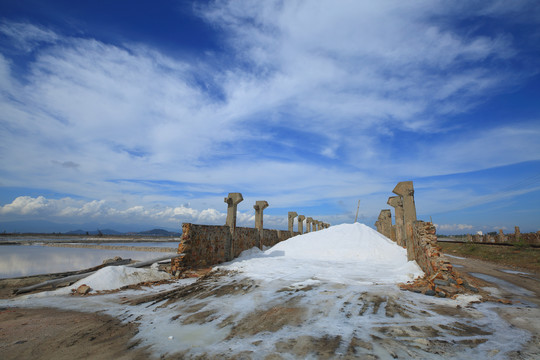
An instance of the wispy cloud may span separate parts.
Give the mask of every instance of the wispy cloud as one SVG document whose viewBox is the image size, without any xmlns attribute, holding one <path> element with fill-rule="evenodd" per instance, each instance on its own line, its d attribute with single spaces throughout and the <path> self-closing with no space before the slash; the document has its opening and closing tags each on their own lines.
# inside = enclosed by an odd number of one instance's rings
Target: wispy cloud
<svg viewBox="0 0 540 360">
<path fill-rule="evenodd" d="M 229 191 L 242 191 L 249 200 L 267 200 L 276 208 L 307 207 L 354 198 L 365 199 L 367 217 L 376 216 L 381 205 L 374 199 L 389 191 L 398 180 L 460 173 L 540 159 L 540 121 L 516 119 L 513 124 L 492 124 L 483 118 L 482 132 L 455 118 L 473 109 L 491 96 L 512 89 L 531 74 L 530 68 L 512 67 L 508 64 L 527 60 L 510 34 L 503 30 L 478 31 L 473 27 L 455 26 L 463 20 L 486 16 L 497 19 L 507 11 L 517 11 L 503 2 L 490 5 L 479 2 L 448 4 L 437 1 L 391 2 L 345 1 L 338 5 L 333 1 L 301 2 L 218 1 L 198 6 L 198 14 L 223 34 L 222 56 L 206 55 L 195 59 L 168 55 L 149 44 L 125 42 L 113 44 L 96 38 L 67 36 L 60 31 L 28 23 L 2 21 L 0 31 L 15 50 L 33 54 L 22 73 L 7 52 L 0 54 L 0 156 L 2 160 L 1 185 L 43 188 L 86 199 L 92 211 L 120 217 L 126 209 L 143 209 L 138 215 L 157 205 L 178 209 L 177 204 L 189 201 L 194 212 L 181 215 L 196 220 L 204 210 L 221 208 L 220 199 Z M 455 199 L 443 189 L 436 192 L 438 198 Z M 222 212 L 204 215 L 216 221 Z M 336 213 L 336 222 L 351 215 Z M 522 1 L 517 7 L 526 9 L 531 2 Z M 159 213 L 167 219 L 172 210 Z"/>
<path fill-rule="evenodd" d="M 473 225 L 465 224 L 434 224 L 437 229 L 437 231 L 442 232 L 448 232 L 465 231 L 469 231 L 473 229 L 474 227 Z"/>
</svg>

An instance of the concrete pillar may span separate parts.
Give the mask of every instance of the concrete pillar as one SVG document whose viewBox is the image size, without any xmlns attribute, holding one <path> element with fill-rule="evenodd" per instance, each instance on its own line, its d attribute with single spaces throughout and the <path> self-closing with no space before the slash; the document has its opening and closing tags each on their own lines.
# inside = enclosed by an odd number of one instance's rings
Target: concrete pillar
<svg viewBox="0 0 540 360">
<path fill-rule="evenodd" d="M 414 190 L 412 181 L 406 181 L 404 182 L 399 182 L 393 190 L 392 192 L 396 194 L 401 196 L 403 204 L 404 218 L 404 226 L 408 259 L 409 260 L 414 260 L 415 252 L 414 246 L 412 240 L 413 239 L 414 223 L 417 220 L 416 215 L 416 211 L 414 199 Z"/>
<path fill-rule="evenodd" d="M 506 239 L 502 229 L 500 229 L 499 232 L 496 237 L 496 242 L 501 243 L 507 242 L 506 241 Z"/>
<path fill-rule="evenodd" d="M 518 242 L 520 241 L 521 233 L 520 235 L 520 230 L 519 226 L 515 226 L 515 241 Z"/>
<path fill-rule="evenodd" d="M 268 202 L 266 201 L 256 201 L 256 204 L 254 205 L 255 213 L 255 226 L 258 230 L 259 236 L 259 247 L 262 251 L 263 247 L 263 210 L 269 206 Z"/>
<path fill-rule="evenodd" d="M 381 229 L 381 234 L 389 238 L 391 238 L 392 219 L 391 218 L 391 210 L 387 209 L 383 209 L 385 210 L 381 210 L 379 217 L 379 221 Z"/>
<path fill-rule="evenodd" d="M 396 241 L 398 245 L 405 247 L 406 245 L 405 235 L 404 228 L 404 219 L 403 202 L 400 196 L 394 196 L 388 198 L 387 204 L 394 207 L 395 217 L 395 227 Z"/>
<path fill-rule="evenodd" d="M 227 212 L 226 225 L 230 227 L 231 233 L 234 233 L 236 226 L 237 204 L 244 200 L 241 193 L 228 193 L 228 197 L 224 198 L 224 202 L 228 204 Z"/>
<path fill-rule="evenodd" d="M 291 212 L 293 211 L 289 212 L 288 213 L 288 229 L 292 237 L 294 234 L 293 226 L 294 222 L 294 218 L 299 215 L 295 212 Z"/>
<path fill-rule="evenodd" d="M 382 233 L 381 230 L 381 225 L 379 221 L 380 220 L 377 220 L 374 225 L 375 225 L 377 232 Z"/>
<path fill-rule="evenodd" d="M 313 221 L 314 227 L 314 231 L 319 231 L 320 229 L 320 221 L 316 220 Z"/>
<path fill-rule="evenodd" d="M 308 233 L 312 231 L 313 231 L 312 228 L 313 219 L 311 217 L 307 217 L 309 218 L 306 218 L 306 233 Z"/>
<path fill-rule="evenodd" d="M 225 246 L 225 255 L 228 261 L 232 260 L 234 257 L 234 235 L 236 227 L 237 204 L 244 200 L 241 193 L 229 193 L 228 197 L 224 198 L 224 202 L 228 205 L 227 211 L 226 226 L 230 226 L 229 227 L 231 235 Z"/>
<path fill-rule="evenodd" d="M 305 216 L 303 215 L 299 215 L 297 219 L 298 221 L 298 232 L 301 234 L 303 234 L 303 222 L 305 218 Z"/>
</svg>

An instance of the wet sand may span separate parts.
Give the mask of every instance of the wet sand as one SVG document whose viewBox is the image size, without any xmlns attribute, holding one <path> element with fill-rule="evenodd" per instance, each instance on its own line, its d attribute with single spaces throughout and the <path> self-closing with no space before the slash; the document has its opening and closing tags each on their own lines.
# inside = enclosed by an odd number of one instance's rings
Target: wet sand
<svg viewBox="0 0 540 360">
<path fill-rule="evenodd" d="M 136 344 L 131 341 L 137 331 L 136 325 L 130 323 L 124 324 L 112 317 L 94 313 L 84 313 L 46 308 L 31 309 L 25 308 L 0 308 L 0 359 L 50 359 L 61 360 L 84 359 L 147 359 L 152 356 L 144 349 L 136 348 Z"/>
</svg>

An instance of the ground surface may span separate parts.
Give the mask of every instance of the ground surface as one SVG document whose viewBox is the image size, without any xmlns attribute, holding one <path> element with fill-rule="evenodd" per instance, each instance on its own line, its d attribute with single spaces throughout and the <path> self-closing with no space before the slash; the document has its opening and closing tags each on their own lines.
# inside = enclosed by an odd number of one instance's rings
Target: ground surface
<svg viewBox="0 0 540 360">
<path fill-rule="evenodd" d="M 133 338 L 137 332 L 137 328 L 134 324 L 124 323 L 111 317 L 90 313 L 57 310 L 49 308 L 30 309 L 24 308 L 0 308 L 0 359 L 53 359 L 57 360 L 88 359 L 147 359 L 150 355 L 143 349 L 133 349 Z"/>
<path fill-rule="evenodd" d="M 444 359 L 453 358 L 540 359 L 540 278 L 534 273 L 507 273 L 501 265 L 470 259 L 451 257 L 450 261 L 462 272 L 492 276 L 478 282 L 484 291 L 496 298 L 513 301 L 512 306 L 491 302 L 478 304 L 435 298 L 398 290 L 396 286 L 351 286 L 314 280 L 301 282 L 286 279 L 265 283 L 238 274 L 220 271 L 178 288 L 170 287 L 152 292 L 118 293 L 105 296 L 73 297 L 66 304 L 69 308 L 90 311 L 108 308 L 120 321 L 109 316 L 43 308 L 34 309 L 2 308 L 0 315 L 0 358 L 72 359 L 81 358 L 145 358 L 149 356 L 169 358 L 264 358 L 268 359 L 297 358 L 363 358 L 367 359 L 408 358 Z M 3 296 L 8 296 L 13 283 L 4 287 Z M 141 343 L 139 347 L 129 349 L 135 342 Z M 50 306 L 57 306 L 52 302 L 43 301 Z"/>
<path fill-rule="evenodd" d="M 438 243 L 442 248 L 445 253 L 455 255 L 482 260 L 488 261 L 514 268 L 525 269 L 530 272 L 540 273 L 540 248 L 536 248 L 519 245 L 506 246 L 502 245 L 479 244 L 469 243 L 454 243 L 439 241 Z"/>
</svg>

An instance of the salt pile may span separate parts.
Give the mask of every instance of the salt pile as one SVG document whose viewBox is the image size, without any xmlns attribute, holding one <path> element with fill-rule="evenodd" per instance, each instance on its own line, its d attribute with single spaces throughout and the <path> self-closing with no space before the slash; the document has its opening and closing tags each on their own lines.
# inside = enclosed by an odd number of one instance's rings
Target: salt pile
<svg viewBox="0 0 540 360">
<path fill-rule="evenodd" d="M 238 259 L 219 268 L 240 271 L 250 277 L 265 280 L 294 280 L 298 281 L 319 280 L 346 283 L 376 284 L 406 282 L 424 274 L 414 261 L 407 261 L 407 254 L 406 250 L 376 231 L 363 224 L 356 223 L 338 225 L 319 231 L 296 236 L 280 243 L 265 251 L 260 251 L 253 249 L 243 253 Z"/>
<path fill-rule="evenodd" d="M 120 288 L 127 285 L 131 285 L 143 282 L 146 282 L 170 279 L 171 277 L 168 273 L 162 272 L 155 269 L 142 269 L 123 266 L 111 266 L 100 269 L 95 273 L 77 282 L 68 288 L 71 289 L 77 289 L 80 285 L 85 284 L 94 290 L 112 290 Z"/>
</svg>

